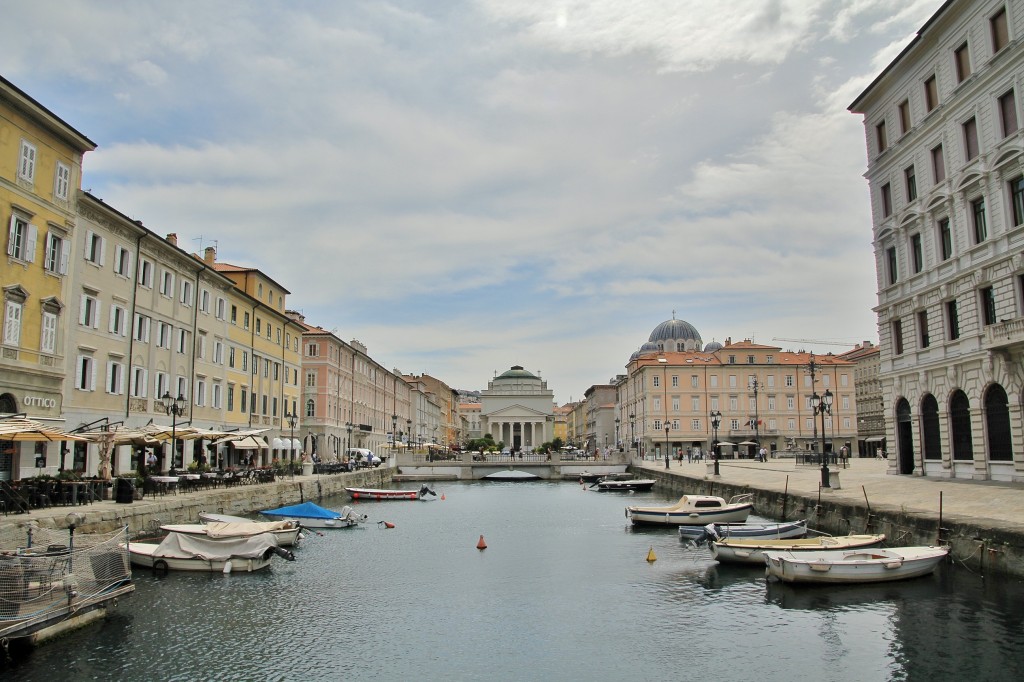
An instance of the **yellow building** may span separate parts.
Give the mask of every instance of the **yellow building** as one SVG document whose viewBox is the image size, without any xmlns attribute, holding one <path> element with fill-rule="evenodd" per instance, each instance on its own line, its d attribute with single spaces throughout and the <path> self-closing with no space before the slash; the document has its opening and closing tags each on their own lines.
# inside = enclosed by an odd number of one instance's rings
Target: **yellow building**
<svg viewBox="0 0 1024 682">
<path fill-rule="evenodd" d="M 80 183 L 83 154 L 96 148 L 93 142 L 6 80 L 0 77 L 0 215 L 7 229 L 4 266 L 0 270 L 0 284 L 4 293 L 0 361 L 0 414 L 24 413 L 33 418 L 59 418 L 62 413 L 62 387 L 67 368 L 63 341 L 69 292 L 68 264 L 74 250 L 83 247 L 75 230 L 75 202 Z M 0 451 L 0 480 L 20 475 L 20 467 L 49 466 L 59 455 L 55 447 L 9 446 Z"/>
</svg>

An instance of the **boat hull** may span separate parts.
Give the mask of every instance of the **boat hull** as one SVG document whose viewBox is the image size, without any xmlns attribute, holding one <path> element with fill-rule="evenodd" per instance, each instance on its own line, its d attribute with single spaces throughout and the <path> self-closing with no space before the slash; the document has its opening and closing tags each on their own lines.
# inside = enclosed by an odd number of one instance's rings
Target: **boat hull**
<svg viewBox="0 0 1024 682">
<path fill-rule="evenodd" d="M 592 487 L 596 487 L 598 491 L 606 492 L 627 491 L 644 491 L 651 490 L 656 482 L 654 479 L 634 479 L 630 480 L 603 480 L 599 481 Z"/>
<path fill-rule="evenodd" d="M 790 583 L 844 584 L 857 583 L 871 583 L 910 579 L 930 574 L 948 556 L 948 547 L 904 547 L 900 548 L 798 553 L 769 551 L 764 554 L 767 577 Z"/>
<path fill-rule="evenodd" d="M 796 554 L 826 551 L 843 551 L 873 547 L 882 544 L 886 535 L 875 535 L 856 535 L 833 537 L 829 536 L 811 538 L 772 540 L 736 538 L 711 542 L 711 552 L 714 558 L 720 562 L 725 563 L 760 565 L 765 563 L 765 552 L 776 551 Z"/>
<path fill-rule="evenodd" d="M 419 490 L 385 489 L 351 488 L 345 488 L 346 492 L 350 495 L 353 500 L 414 500 L 419 499 L 420 495 Z"/>
<path fill-rule="evenodd" d="M 733 497 L 728 503 L 721 497 L 698 495 L 684 495 L 674 506 L 650 507 L 632 506 L 626 508 L 626 515 L 633 524 L 641 524 L 671 526 L 679 526 L 686 525 L 703 527 L 710 523 L 744 523 L 753 509 L 753 504 L 747 495 Z"/>
<path fill-rule="evenodd" d="M 270 558 L 231 558 L 227 560 L 208 560 L 196 558 L 182 558 L 165 556 L 155 552 L 158 545 L 154 543 L 128 543 L 130 562 L 136 566 L 166 570 L 202 572 L 223 572 L 227 563 L 231 564 L 230 572 L 252 572 L 266 568 L 270 563 Z"/>
<path fill-rule="evenodd" d="M 678 531 L 681 539 L 698 541 L 710 538 L 735 538 L 758 539 L 788 539 L 805 537 L 807 533 L 807 520 L 765 524 L 729 523 L 715 523 L 704 526 L 680 525 Z"/>
</svg>

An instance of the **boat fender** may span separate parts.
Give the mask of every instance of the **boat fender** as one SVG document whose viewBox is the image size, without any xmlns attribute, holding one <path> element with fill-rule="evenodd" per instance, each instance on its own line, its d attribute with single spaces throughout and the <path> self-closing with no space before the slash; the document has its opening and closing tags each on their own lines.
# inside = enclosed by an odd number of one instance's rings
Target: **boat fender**
<svg viewBox="0 0 1024 682">
<path fill-rule="evenodd" d="M 225 575 L 231 574 L 233 566 L 230 559 L 225 562 L 222 572 Z"/>
<path fill-rule="evenodd" d="M 154 571 L 162 574 L 166 574 L 169 570 L 168 564 L 165 560 L 161 559 L 156 559 L 153 563 L 152 567 Z"/>
</svg>

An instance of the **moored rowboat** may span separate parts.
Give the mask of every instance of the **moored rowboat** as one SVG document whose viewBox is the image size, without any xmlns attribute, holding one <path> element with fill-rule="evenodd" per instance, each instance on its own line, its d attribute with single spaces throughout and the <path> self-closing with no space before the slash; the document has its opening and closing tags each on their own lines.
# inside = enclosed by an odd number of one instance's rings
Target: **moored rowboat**
<svg viewBox="0 0 1024 682">
<path fill-rule="evenodd" d="M 685 525 L 680 525 L 678 531 L 681 539 L 699 542 L 709 539 L 715 540 L 725 538 L 768 539 L 784 539 L 805 537 L 807 533 L 807 520 L 798 520 L 789 522 L 769 523 L 712 523 L 702 527 Z"/>
<path fill-rule="evenodd" d="M 181 533 L 187 535 L 204 536 L 214 540 L 241 537 L 248 537 L 265 533 L 271 533 L 277 540 L 279 546 L 284 547 L 296 545 L 299 539 L 300 525 L 294 521 L 255 522 L 246 520 L 242 522 L 211 522 L 204 524 L 169 524 L 161 526 L 162 531 Z"/>
<path fill-rule="evenodd" d="M 419 490 L 403 489 L 378 489 L 349 487 L 345 488 L 353 500 L 413 500 L 422 499 L 428 495 L 436 496 L 436 493 L 424 484 Z"/>
<path fill-rule="evenodd" d="M 714 522 L 744 522 L 754 508 L 749 494 L 735 496 L 728 501 L 721 497 L 702 495 L 683 495 L 675 505 L 663 507 L 631 506 L 626 508 L 626 514 L 633 524 L 678 525 L 702 526 Z"/>
<path fill-rule="evenodd" d="M 808 538 L 771 540 L 762 539 L 730 538 L 710 542 L 712 555 L 720 562 L 729 563 L 761 564 L 765 562 L 764 551 L 778 551 L 798 553 L 831 550 L 847 550 L 871 547 L 881 544 L 885 538 L 885 534 L 871 534 L 867 535 L 828 536 Z"/>
<path fill-rule="evenodd" d="M 241 537 L 213 540 L 203 536 L 193 536 L 171 532 L 159 543 L 147 543 L 131 542 L 126 544 L 132 564 L 159 570 L 170 570 L 216 572 L 250 572 L 266 568 L 275 554 L 289 560 L 295 560 L 291 552 L 279 548 L 276 539 L 271 533 L 265 533 L 250 537 Z"/>
<path fill-rule="evenodd" d="M 930 574 L 948 554 L 948 547 L 901 547 L 888 549 L 881 548 L 838 551 L 799 552 L 769 551 L 764 553 L 767 575 L 781 581 L 793 583 L 866 583 L 908 579 Z"/>
</svg>

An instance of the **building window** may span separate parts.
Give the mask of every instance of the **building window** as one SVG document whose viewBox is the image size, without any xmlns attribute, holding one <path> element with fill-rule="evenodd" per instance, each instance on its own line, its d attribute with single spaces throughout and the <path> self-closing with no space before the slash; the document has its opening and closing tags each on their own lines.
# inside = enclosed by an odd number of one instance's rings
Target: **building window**
<svg viewBox="0 0 1024 682">
<path fill-rule="evenodd" d="M 118 245 L 115 249 L 114 273 L 124 277 L 130 277 L 131 271 L 131 255 L 128 250 Z"/>
<path fill-rule="evenodd" d="M 159 322 L 158 325 L 158 336 L 157 347 L 169 349 L 171 348 L 171 339 L 173 328 L 169 323 Z"/>
<path fill-rule="evenodd" d="M 200 295 L 200 311 L 205 313 L 209 313 L 210 293 L 208 290 L 202 289 Z"/>
<path fill-rule="evenodd" d="M 308 417 L 315 417 L 315 404 L 314 400 L 310 399 L 306 401 L 306 405 L 305 416 Z"/>
<path fill-rule="evenodd" d="M 153 282 L 153 266 L 151 262 L 145 259 L 141 259 L 139 264 L 138 273 L 138 283 L 147 288 L 152 288 Z"/>
<path fill-rule="evenodd" d="M 206 383 L 204 379 L 197 379 L 195 386 L 195 405 L 202 407 L 205 405 L 206 399 Z"/>
<path fill-rule="evenodd" d="M 993 54 L 997 53 L 1003 49 L 1009 42 L 1008 25 L 1005 8 L 1002 8 L 990 18 L 990 23 L 992 46 Z"/>
<path fill-rule="evenodd" d="M 942 261 L 948 260 L 952 255 L 952 239 L 951 235 L 950 222 L 947 217 L 938 221 L 938 235 Z"/>
<path fill-rule="evenodd" d="M 1015 178 L 1009 182 L 1009 188 L 1011 199 L 1012 217 L 1014 226 L 1018 226 L 1024 223 L 1024 174 Z"/>
<path fill-rule="evenodd" d="M 147 396 L 148 378 L 148 369 L 141 367 L 135 365 L 132 369 L 131 393 L 132 397 L 143 398 Z"/>
<path fill-rule="evenodd" d="M 928 318 L 927 311 L 919 311 L 917 315 L 917 320 L 920 346 L 922 349 L 930 347 L 930 340 L 928 326 Z"/>
<path fill-rule="evenodd" d="M 657 374 L 652 377 L 653 381 L 653 387 L 657 388 L 658 387 L 660 386 L 660 378 Z"/>
<path fill-rule="evenodd" d="M 217 297 L 215 313 L 216 318 L 221 320 L 225 319 L 226 302 L 225 299 Z"/>
<path fill-rule="evenodd" d="M 886 253 L 887 275 L 888 284 L 891 285 L 896 283 L 898 279 L 897 254 L 895 246 L 887 248 Z"/>
<path fill-rule="evenodd" d="M 784 385 L 787 387 L 793 387 L 794 385 L 794 376 L 792 375 L 786 375 L 785 378 Z"/>
<path fill-rule="evenodd" d="M 975 244 L 981 243 L 987 239 L 987 228 L 985 212 L 985 202 L 983 197 L 971 202 L 972 212 L 973 228 Z"/>
<path fill-rule="evenodd" d="M 189 331 L 182 329 L 178 329 L 178 337 L 177 352 L 180 354 L 189 354 Z"/>
<path fill-rule="evenodd" d="M 905 135 L 910 129 L 911 125 L 909 100 L 905 100 L 898 105 L 899 118 L 901 130 L 900 131 L 901 135 Z"/>
<path fill-rule="evenodd" d="M 924 83 L 924 87 L 926 111 L 930 112 L 935 109 L 938 104 L 938 95 L 936 77 L 932 74 Z"/>
<path fill-rule="evenodd" d="M 970 161 L 977 157 L 979 152 L 977 129 L 976 119 L 972 117 L 962 124 L 964 139 L 965 160 Z"/>
<path fill-rule="evenodd" d="M 192 306 L 192 282 L 183 279 L 181 282 L 180 301 L 183 306 L 188 307 Z"/>
<path fill-rule="evenodd" d="M 946 174 L 944 162 L 943 147 L 941 144 L 935 147 L 931 150 L 931 154 L 933 173 L 933 181 L 937 184 L 945 180 Z"/>
<path fill-rule="evenodd" d="M 7 253 L 11 257 L 28 262 L 33 262 L 37 231 L 35 226 L 30 224 L 18 215 L 12 215 L 9 230 L 9 237 Z"/>
<path fill-rule="evenodd" d="M 691 387 L 695 388 L 699 388 L 699 376 L 697 375 L 691 375 Z"/>
<path fill-rule="evenodd" d="M 105 245 L 103 237 L 91 231 L 87 231 L 85 239 L 85 249 L 84 254 L 85 260 L 94 264 L 102 266 L 104 262 Z"/>
<path fill-rule="evenodd" d="M 916 175 L 914 166 L 913 165 L 905 169 L 904 174 L 907 202 L 911 202 L 917 199 Z"/>
<path fill-rule="evenodd" d="M 70 167 L 57 160 L 54 181 L 54 195 L 56 199 L 63 201 L 67 201 L 69 195 L 69 191 L 71 172 Z"/>
<path fill-rule="evenodd" d="M 249 329 L 250 323 L 250 314 L 248 311 L 244 313 L 243 324 L 243 328 L 247 330 Z"/>
<path fill-rule="evenodd" d="M 228 350 L 228 366 L 233 369 L 235 366 L 236 349 L 231 345 Z"/>
<path fill-rule="evenodd" d="M 44 264 L 45 270 L 53 274 L 57 274 L 62 275 L 66 274 L 69 251 L 69 242 L 61 236 L 51 231 L 47 235 Z"/>
<path fill-rule="evenodd" d="M 923 256 L 923 252 L 922 241 L 920 233 L 918 233 L 911 236 L 911 248 L 913 268 L 914 274 L 919 273 L 924 269 Z"/>
<path fill-rule="evenodd" d="M 946 301 L 946 307 L 948 330 L 950 340 L 956 340 L 960 338 L 960 331 L 957 300 Z"/>
<path fill-rule="evenodd" d="M 886 124 L 884 120 L 876 124 L 876 140 L 878 147 L 878 152 L 881 153 L 887 149 L 887 141 Z"/>
<path fill-rule="evenodd" d="M 56 314 L 52 312 L 44 311 L 41 318 L 41 330 L 40 349 L 42 353 L 52 354 L 56 354 L 57 336 L 57 328 L 58 318 Z"/>
<path fill-rule="evenodd" d="M 75 386 L 78 390 L 85 391 L 93 391 L 95 386 L 95 364 L 91 356 L 79 356 L 76 366 L 76 375 Z"/>
<path fill-rule="evenodd" d="M 998 101 L 1003 138 L 1015 133 L 1018 129 L 1018 123 L 1015 100 L 1014 90 L 1012 89 L 1000 96 Z"/>
<path fill-rule="evenodd" d="M 958 83 L 962 82 L 971 75 L 970 54 L 969 56 L 968 44 L 965 42 L 954 51 L 954 57 L 957 80 Z"/>
<path fill-rule="evenodd" d="M 898 319 L 892 323 L 892 334 L 894 354 L 899 355 L 903 354 L 904 350 L 902 325 L 902 321 Z"/>
<path fill-rule="evenodd" d="M 107 386 L 106 393 L 114 395 L 119 395 L 123 393 L 123 383 L 124 373 L 122 364 L 114 361 L 108 361 L 107 368 Z"/>
<path fill-rule="evenodd" d="M 753 355 L 748 355 L 747 358 L 747 363 L 750 364 L 755 364 L 755 356 Z"/>
<path fill-rule="evenodd" d="M 21 140 L 20 160 L 18 170 L 18 178 L 29 183 L 34 183 L 34 176 L 37 152 L 36 147 L 32 144 L 25 140 Z"/>
<path fill-rule="evenodd" d="M 891 187 L 890 183 L 885 183 L 881 188 L 881 193 L 882 213 L 883 217 L 889 217 L 892 213 L 892 204 Z"/>
<path fill-rule="evenodd" d="M 81 298 L 80 323 L 81 325 L 92 328 L 98 328 L 99 314 L 99 301 L 93 296 L 89 294 L 83 294 Z"/>
<path fill-rule="evenodd" d="M 671 378 L 671 387 L 676 388 L 679 386 L 678 377 L 678 375 L 673 375 Z"/>
<path fill-rule="evenodd" d="M 987 287 L 983 287 L 980 291 L 982 318 L 984 326 L 989 326 L 996 323 L 996 306 L 994 289 L 991 285 Z"/>
<path fill-rule="evenodd" d="M 150 336 L 150 331 L 151 319 L 147 316 L 136 313 L 135 318 L 133 337 L 135 340 L 143 342 L 149 342 Z"/>
<path fill-rule="evenodd" d="M 8 300 L 5 305 L 4 328 L 4 332 L 3 341 L 5 345 L 18 346 L 20 342 L 20 327 L 22 318 L 23 306 L 21 302 Z"/>
<path fill-rule="evenodd" d="M 162 271 L 161 282 L 159 290 L 160 294 L 169 297 L 173 291 L 174 275 L 169 271 L 166 270 Z"/>
</svg>

